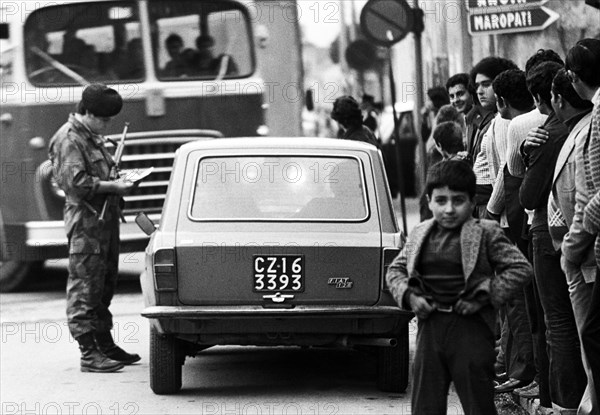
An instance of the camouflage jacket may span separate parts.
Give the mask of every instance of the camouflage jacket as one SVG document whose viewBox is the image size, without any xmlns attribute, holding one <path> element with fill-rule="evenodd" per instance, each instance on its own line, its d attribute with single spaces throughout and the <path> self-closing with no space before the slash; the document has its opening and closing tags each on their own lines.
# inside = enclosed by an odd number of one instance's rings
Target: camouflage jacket
<svg viewBox="0 0 600 415">
<path fill-rule="evenodd" d="M 49 156 L 53 167 L 55 179 L 58 185 L 66 194 L 64 213 L 65 227 L 69 243 L 69 253 L 99 253 L 103 241 L 107 236 L 105 232 L 118 231 L 118 208 L 113 205 L 108 209 L 105 226 L 100 226 L 97 216 L 101 210 L 107 194 L 96 194 L 101 180 L 109 180 L 110 171 L 114 164 L 114 160 L 104 145 L 104 138 L 93 133 L 71 113 L 68 121 L 57 131 L 50 141 L 49 150 Z"/>
</svg>

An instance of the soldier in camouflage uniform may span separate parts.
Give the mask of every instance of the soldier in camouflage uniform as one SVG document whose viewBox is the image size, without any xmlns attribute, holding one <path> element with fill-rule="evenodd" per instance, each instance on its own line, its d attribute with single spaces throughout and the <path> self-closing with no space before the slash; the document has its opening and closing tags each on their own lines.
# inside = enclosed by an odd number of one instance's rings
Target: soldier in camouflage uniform
<svg viewBox="0 0 600 415">
<path fill-rule="evenodd" d="M 122 98 L 116 91 L 101 84 L 91 84 L 84 89 L 77 113 L 70 115 L 68 120 L 51 139 L 49 153 L 57 183 L 66 195 L 64 214 L 65 227 L 69 244 L 69 274 L 67 288 L 67 315 L 70 332 L 78 342 L 81 352 L 81 372 L 111 372 L 122 369 L 124 364 L 131 364 L 141 359 L 137 354 L 130 354 L 115 345 L 110 332 L 113 322 L 109 308 L 116 284 L 118 275 L 120 197 L 130 192 L 135 185 L 130 182 L 110 181 L 110 172 L 115 162 L 105 147 L 105 138 L 101 135 L 106 129 L 112 117 L 118 114 L 122 107 Z M 106 198 L 112 195 L 105 216 L 105 223 L 100 223 L 99 216 Z"/>
</svg>

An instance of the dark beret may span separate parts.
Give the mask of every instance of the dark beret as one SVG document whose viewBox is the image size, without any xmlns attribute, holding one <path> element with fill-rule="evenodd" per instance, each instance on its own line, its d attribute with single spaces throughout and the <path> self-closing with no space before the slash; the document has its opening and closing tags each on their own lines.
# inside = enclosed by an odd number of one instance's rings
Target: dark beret
<svg viewBox="0 0 600 415">
<path fill-rule="evenodd" d="M 91 112 L 94 116 L 105 117 L 112 117 L 116 115 L 121 111 L 123 104 L 122 98 L 117 91 L 102 84 L 98 83 L 94 83 L 87 86 L 83 91 L 80 106 L 82 110 Z"/>
</svg>

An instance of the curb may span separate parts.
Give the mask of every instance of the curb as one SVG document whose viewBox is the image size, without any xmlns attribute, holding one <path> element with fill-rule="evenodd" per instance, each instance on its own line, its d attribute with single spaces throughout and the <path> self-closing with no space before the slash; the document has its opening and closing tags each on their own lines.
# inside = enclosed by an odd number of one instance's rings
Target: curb
<svg viewBox="0 0 600 415">
<path fill-rule="evenodd" d="M 528 414 L 533 415 L 577 415 L 577 410 L 573 409 L 568 409 L 560 408 L 555 406 L 551 408 L 544 407 L 540 405 L 540 400 L 536 398 L 525 398 L 513 393 L 511 393 L 512 398 L 516 404 L 520 405 Z"/>
</svg>

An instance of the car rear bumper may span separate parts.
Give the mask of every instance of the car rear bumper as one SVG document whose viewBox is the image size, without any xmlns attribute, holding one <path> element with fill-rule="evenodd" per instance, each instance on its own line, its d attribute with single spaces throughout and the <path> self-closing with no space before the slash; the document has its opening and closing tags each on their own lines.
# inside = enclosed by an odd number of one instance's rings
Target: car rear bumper
<svg viewBox="0 0 600 415">
<path fill-rule="evenodd" d="M 294 318 L 311 317 L 344 318 L 387 318 L 391 317 L 404 318 L 408 321 L 414 316 L 412 312 L 405 311 L 393 306 L 296 306 L 292 308 L 265 308 L 261 306 L 187 306 L 183 307 L 173 306 L 152 306 L 144 309 L 141 314 L 145 317 L 153 319 L 208 319 L 231 318 L 254 318 L 258 319 L 268 317 Z"/>
<path fill-rule="evenodd" d="M 264 308 L 260 306 L 218 307 L 192 307 L 152 306 L 143 310 L 142 315 L 150 319 L 151 325 L 157 329 L 159 333 L 171 334 L 194 343 L 210 345 L 218 344 L 255 345 L 329 345 L 354 343 L 355 344 L 389 343 L 390 338 L 397 338 L 399 333 L 405 332 L 406 327 L 414 315 L 395 306 L 358 307 L 354 306 L 297 306 L 291 309 Z"/>
</svg>

